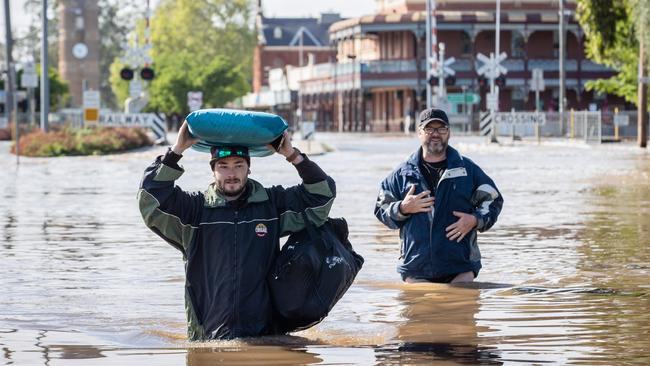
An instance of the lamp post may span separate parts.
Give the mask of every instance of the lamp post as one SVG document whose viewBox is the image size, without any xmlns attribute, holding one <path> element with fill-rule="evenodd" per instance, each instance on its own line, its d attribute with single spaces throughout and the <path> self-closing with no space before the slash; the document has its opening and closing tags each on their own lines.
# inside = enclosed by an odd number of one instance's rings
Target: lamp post
<svg viewBox="0 0 650 366">
<path fill-rule="evenodd" d="M 41 83 L 40 100 L 41 98 L 40 106 L 41 110 L 40 121 L 40 127 L 44 132 L 48 132 L 49 128 L 49 121 L 48 121 L 50 97 L 49 89 L 48 50 L 48 25 L 47 12 L 48 0 L 42 0 L 42 20 L 41 53 Z"/>
<path fill-rule="evenodd" d="M 564 12 L 565 0 L 559 0 L 559 36 L 558 34 L 559 41 L 559 98 L 558 109 L 562 133 L 564 130 L 565 99 L 565 35 Z"/>
<path fill-rule="evenodd" d="M 356 81 L 356 58 L 357 58 L 356 54 L 348 54 L 347 57 L 352 63 L 352 79 L 351 88 L 350 88 L 353 100 L 351 104 L 354 113 L 350 115 L 350 119 L 354 118 L 354 131 L 356 131 L 358 126 L 358 115 L 357 100 L 357 96 L 355 91 Z M 351 131 L 353 130 L 352 126 L 353 122 L 350 120 L 350 126 L 349 130 Z"/>
<path fill-rule="evenodd" d="M 426 0 L 426 76 L 426 98 L 427 108 L 432 108 L 432 90 L 429 82 L 433 74 L 433 70 L 437 69 L 437 26 L 435 13 L 436 11 L 436 0 Z"/>
</svg>

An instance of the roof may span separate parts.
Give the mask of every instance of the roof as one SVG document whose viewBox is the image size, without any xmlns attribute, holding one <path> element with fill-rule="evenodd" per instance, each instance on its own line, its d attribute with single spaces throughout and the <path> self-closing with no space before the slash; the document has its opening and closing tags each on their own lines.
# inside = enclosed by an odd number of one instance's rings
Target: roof
<svg viewBox="0 0 650 366">
<path fill-rule="evenodd" d="M 330 31 L 334 32 L 354 27 L 360 25 L 398 23 L 419 23 L 425 21 L 426 12 L 422 11 L 414 11 L 412 12 L 389 14 L 377 14 L 348 19 L 337 22 L 331 27 Z M 439 10 L 436 13 L 436 20 L 440 23 L 494 23 L 495 19 L 495 11 L 487 11 L 463 10 L 459 11 Z M 535 23 L 545 23 L 554 24 L 558 22 L 558 16 L 557 11 L 523 11 L 501 11 L 501 23 L 522 23 L 526 24 Z M 570 23 L 578 23 L 575 19 L 568 17 L 567 21 Z"/>
<path fill-rule="evenodd" d="M 329 46 L 329 36 L 328 29 L 334 22 L 342 20 L 338 13 L 325 13 L 319 18 L 268 18 L 261 15 L 261 24 L 258 22 L 259 32 L 259 39 L 261 43 L 270 46 L 299 46 L 302 34 L 302 42 L 304 46 Z"/>
</svg>

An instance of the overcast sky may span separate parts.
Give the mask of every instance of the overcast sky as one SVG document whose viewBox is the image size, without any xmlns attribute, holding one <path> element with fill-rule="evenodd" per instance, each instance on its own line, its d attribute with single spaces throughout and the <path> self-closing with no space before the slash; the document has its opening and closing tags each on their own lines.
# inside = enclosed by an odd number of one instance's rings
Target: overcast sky
<svg viewBox="0 0 650 366">
<path fill-rule="evenodd" d="M 304 0 L 262 0 L 265 16 L 270 17 L 314 17 L 323 12 L 338 12 L 344 17 L 358 17 L 364 15 L 373 14 L 375 7 L 375 0 L 320 0 L 316 1 Z M 12 28 L 16 31 L 20 33 L 27 27 L 29 18 L 23 9 L 24 0 L 10 0 L 10 5 L 12 16 Z M 0 6 L 2 10 L 0 33 L 4 41 L 4 6 Z M 132 0 L 141 4 L 144 0 Z M 156 4 L 159 0 L 152 0 L 152 4 Z"/>
</svg>

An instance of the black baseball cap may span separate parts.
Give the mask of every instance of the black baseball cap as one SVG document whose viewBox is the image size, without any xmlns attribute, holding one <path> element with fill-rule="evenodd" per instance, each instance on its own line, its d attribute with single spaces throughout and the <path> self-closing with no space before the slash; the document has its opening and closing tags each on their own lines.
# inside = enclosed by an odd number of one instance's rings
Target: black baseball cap
<svg viewBox="0 0 650 366">
<path fill-rule="evenodd" d="M 420 128 L 424 127 L 429 123 L 435 121 L 442 123 L 447 126 L 449 126 L 449 122 L 447 114 L 443 110 L 432 108 L 426 109 L 421 112 L 419 116 L 418 125 Z"/>
<path fill-rule="evenodd" d="M 220 159 L 230 157 L 240 157 L 244 158 L 250 167 L 250 160 L 249 149 L 244 146 L 213 146 L 211 149 L 211 157 L 210 164 L 211 166 Z"/>
</svg>

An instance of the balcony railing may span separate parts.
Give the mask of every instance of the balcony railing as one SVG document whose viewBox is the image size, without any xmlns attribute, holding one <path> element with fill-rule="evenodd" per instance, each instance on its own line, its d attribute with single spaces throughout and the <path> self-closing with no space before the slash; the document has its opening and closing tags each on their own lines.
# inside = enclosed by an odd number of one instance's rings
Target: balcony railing
<svg viewBox="0 0 650 366">
<path fill-rule="evenodd" d="M 297 88 L 300 80 L 324 79 L 349 75 L 360 75 L 404 73 L 413 73 L 417 71 L 416 60 L 378 60 L 342 63 L 337 64 L 327 63 L 307 66 L 300 68 L 291 68 L 287 76 L 289 86 L 293 89 Z M 530 59 L 527 66 L 527 70 L 539 68 L 546 72 L 557 72 L 559 68 L 558 59 Z M 481 63 L 475 63 L 470 59 L 463 58 L 455 61 L 450 67 L 458 72 L 472 72 Z M 526 59 L 509 59 L 504 61 L 503 66 L 510 72 L 523 72 L 526 68 Z M 582 60 L 580 65 L 583 72 L 604 72 L 613 70 L 588 60 Z M 578 60 L 568 59 L 565 63 L 567 72 L 578 72 Z M 427 66 L 425 60 L 421 60 L 419 71 L 424 72 Z"/>
</svg>

